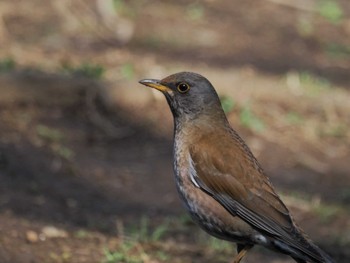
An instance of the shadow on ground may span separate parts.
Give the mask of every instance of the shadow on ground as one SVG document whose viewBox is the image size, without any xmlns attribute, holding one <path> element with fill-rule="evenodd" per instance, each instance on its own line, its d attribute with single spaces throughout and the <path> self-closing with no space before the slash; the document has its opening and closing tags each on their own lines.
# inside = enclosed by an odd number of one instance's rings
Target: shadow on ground
<svg viewBox="0 0 350 263">
<path fill-rule="evenodd" d="M 112 110 L 103 106 L 99 98 L 99 92 L 91 93 L 91 90 L 98 90 L 101 84 L 92 81 L 70 78 L 67 82 L 67 76 L 45 74 L 40 72 L 38 77 L 31 76 L 31 81 L 20 80 L 21 89 L 47 93 L 52 88 L 51 94 L 55 94 L 55 83 L 66 83 L 67 87 L 62 89 L 70 90 L 69 96 L 76 99 L 67 101 L 62 93 L 62 102 L 48 103 L 40 100 L 46 96 L 30 96 L 31 100 L 27 101 L 28 95 L 14 102 L 3 103 L 0 109 L 1 122 L 0 137 L 0 210 L 3 215 L 11 215 L 2 219 L 3 225 L 9 225 L 15 229 L 21 229 L 21 221 L 7 222 L 16 218 L 25 219 L 39 227 L 47 225 L 57 225 L 71 230 L 84 229 L 114 236 L 118 234 L 116 222 L 124 222 L 127 226 L 137 222 L 144 216 L 157 220 L 171 216 L 181 216 L 184 212 L 176 193 L 172 173 L 172 141 L 155 134 L 149 123 L 134 119 L 131 112 L 117 107 Z M 314 179 L 318 180 L 318 174 L 312 171 L 291 168 L 287 172 L 284 181 L 277 178 L 277 188 L 305 190 L 301 183 L 291 180 L 296 184 L 291 186 L 288 174 L 292 177 L 303 174 L 302 181 L 309 176 L 304 185 L 312 186 Z M 331 250 L 333 240 L 323 244 L 330 252 L 343 258 L 349 257 L 343 250 Z M 105 128 L 106 120 L 114 129 L 125 132 L 112 138 Z M 18 87 L 11 86 L 16 82 L 8 82 L 10 76 L 1 79 L 1 86 L 15 91 Z M 308 217 L 303 220 L 316 233 L 321 231 L 310 226 L 314 224 L 312 217 Z M 327 199 L 332 200 L 332 190 L 324 188 L 325 193 L 319 193 Z M 278 155 L 289 153 L 276 147 L 272 152 Z M 97 95 L 92 100 L 87 98 L 90 94 Z M 276 173 L 285 168 L 277 167 Z M 96 123 L 96 118 L 104 119 Z M 91 101 L 95 105 L 91 109 Z M 73 90 L 77 95 L 71 94 Z"/>
</svg>

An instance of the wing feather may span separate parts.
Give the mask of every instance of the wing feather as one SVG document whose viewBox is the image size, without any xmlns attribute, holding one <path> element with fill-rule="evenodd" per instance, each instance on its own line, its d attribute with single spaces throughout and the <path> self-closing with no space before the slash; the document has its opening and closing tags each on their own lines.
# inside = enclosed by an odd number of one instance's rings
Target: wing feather
<svg viewBox="0 0 350 263">
<path fill-rule="evenodd" d="M 203 140 L 196 143 L 189 151 L 192 169 L 191 176 L 191 180 L 195 181 L 195 185 L 210 195 L 216 200 L 229 212 L 234 216 L 238 216 L 258 230 L 270 236 L 304 252 L 306 254 L 321 261 L 323 260 L 313 247 L 299 232 L 295 226 L 291 218 L 288 210 L 273 189 L 268 179 L 263 173 L 257 161 L 247 147 L 240 142 L 229 145 L 217 145 L 222 147 L 214 148 L 209 146 L 210 140 Z"/>
</svg>

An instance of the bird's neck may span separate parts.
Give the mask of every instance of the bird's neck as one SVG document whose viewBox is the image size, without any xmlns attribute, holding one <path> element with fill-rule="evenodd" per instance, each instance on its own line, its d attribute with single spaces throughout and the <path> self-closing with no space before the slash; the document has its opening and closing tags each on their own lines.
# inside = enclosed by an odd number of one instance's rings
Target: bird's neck
<svg viewBox="0 0 350 263">
<path fill-rule="evenodd" d="M 219 132 L 220 129 L 227 130 L 231 129 L 228 121 L 224 113 L 221 108 L 216 111 L 208 112 L 203 112 L 194 117 L 185 115 L 175 117 L 174 122 L 175 136 L 181 134 L 181 138 L 187 138 L 193 142 L 201 135 L 205 135 Z"/>
</svg>

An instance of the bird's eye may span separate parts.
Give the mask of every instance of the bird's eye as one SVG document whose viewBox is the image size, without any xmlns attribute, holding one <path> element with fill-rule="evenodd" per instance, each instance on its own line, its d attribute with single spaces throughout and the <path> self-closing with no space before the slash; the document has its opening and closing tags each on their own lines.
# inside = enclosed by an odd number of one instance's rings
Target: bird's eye
<svg viewBox="0 0 350 263">
<path fill-rule="evenodd" d="M 189 91 L 190 87 L 187 83 L 180 83 L 179 85 L 178 83 L 177 90 L 181 93 L 187 93 L 185 92 Z"/>
</svg>

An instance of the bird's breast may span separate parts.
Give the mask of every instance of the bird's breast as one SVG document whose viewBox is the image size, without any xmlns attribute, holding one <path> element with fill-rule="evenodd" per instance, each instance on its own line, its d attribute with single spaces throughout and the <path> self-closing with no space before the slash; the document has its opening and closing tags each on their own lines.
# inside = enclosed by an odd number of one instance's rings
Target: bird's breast
<svg viewBox="0 0 350 263">
<path fill-rule="evenodd" d="M 239 218 L 230 214 L 230 213 L 213 198 L 201 189 L 191 178 L 191 162 L 189 156 L 189 151 L 187 147 L 188 143 L 184 144 L 183 140 L 178 139 L 175 133 L 174 148 L 174 165 L 175 179 L 178 192 L 182 200 L 195 222 L 201 226 L 206 231 L 210 234 L 216 237 L 237 242 L 247 239 L 247 235 L 250 236 L 254 231 L 250 226 Z"/>
</svg>

